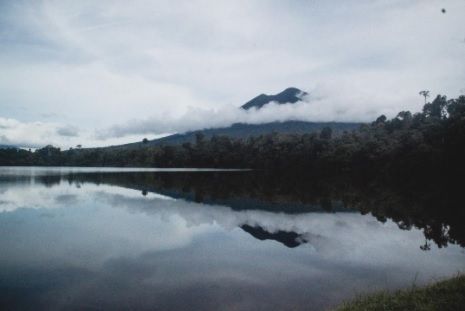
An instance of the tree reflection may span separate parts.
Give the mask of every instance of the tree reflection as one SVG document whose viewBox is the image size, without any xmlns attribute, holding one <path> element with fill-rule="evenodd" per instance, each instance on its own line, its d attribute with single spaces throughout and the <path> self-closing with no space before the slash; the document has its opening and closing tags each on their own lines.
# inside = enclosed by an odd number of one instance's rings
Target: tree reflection
<svg viewBox="0 0 465 311">
<path fill-rule="evenodd" d="M 321 176 L 315 176 L 254 171 L 255 172 L 175 172 L 101 173 L 77 173 L 61 176 L 41 177 L 37 180 L 49 187 L 60 183 L 61 178 L 76 185 L 87 182 L 98 184 L 108 184 L 138 190 L 145 196 L 150 192 L 154 192 L 176 198 L 208 204 L 226 205 L 235 210 L 262 210 L 279 213 L 338 212 L 349 212 L 358 211 L 363 214 L 372 214 L 379 222 L 394 221 L 402 231 L 417 228 L 422 230 L 426 240 L 421 249 L 426 251 L 431 248 L 431 240 L 439 247 L 445 247 L 450 243 L 465 247 L 465 227 L 461 224 L 465 216 L 460 185 L 451 181 L 454 179 L 439 179 L 407 181 L 366 180 L 354 178 L 327 179 Z M 259 228 L 250 228 L 242 229 L 257 237 L 272 233 L 261 232 Z M 431 182 L 431 180 L 441 180 L 441 182 Z"/>
</svg>

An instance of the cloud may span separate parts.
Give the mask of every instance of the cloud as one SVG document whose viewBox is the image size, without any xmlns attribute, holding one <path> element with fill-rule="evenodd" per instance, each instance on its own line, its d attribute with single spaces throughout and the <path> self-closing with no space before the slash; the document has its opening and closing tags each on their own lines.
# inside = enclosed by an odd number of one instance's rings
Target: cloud
<svg viewBox="0 0 465 311">
<path fill-rule="evenodd" d="M 11 143 L 9 139 L 4 135 L 0 135 L 0 144 L 7 145 L 9 145 Z"/>
<path fill-rule="evenodd" d="M 123 137 L 130 134 L 153 134 L 183 132 L 210 128 L 225 127 L 238 123 L 258 124 L 272 122 L 282 122 L 292 120 L 315 122 L 371 122 L 382 113 L 393 118 L 400 110 L 410 109 L 415 112 L 420 110 L 422 101 L 416 94 L 393 94 L 381 93 L 377 95 L 367 92 L 352 93 L 349 86 L 338 81 L 338 85 L 330 84 L 319 85 L 306 96 L 303 101 L 292 104 L 285 104 L 271 103 L 259 109 L 244 110 L 232 105 L 220 107 L 216 109 L 208 109 L 192 107 L 182 114 L 174 115 L 156 115 L 142 119 L 135 119 L 128 122 L 97 131 L 97 136 L 101 138 L 116 137 Z"/>
<path fill-rule="evenodd" d="M 57 128 L 56 133 L 61 136 L 73 137 L 77 137 L 79 134 L 79 132 L 77 128 L 73 126 L 65 126 Z"/>
<path fill-rule="evenodd" d="M 32 122 L 21 122 L 17 120 L 8 118 L 0 118 L 0 128 L 2 129 L 0 137 L 0 143 L 17 145 L 21 147 L 34 148 L 39 147 L 40 144 L 45 145 L 49 143 L 52 138 L 56 133 L 58 125 L 52 123 Z"/>
<path fill-rule="evenodd" d="M 146 123 L 148 134 L 210 126 L 212 118 L 219 118 L 224 125 L 235 120 L 233 109 L 260 93 L 276 93 L 291 85 L 310 91 L 322 91 L 325 99 L 317 109 L 322 111 L 316 118 L 342 119 L 349 115 L 360 120 L 395 110 L 417 109 L 415 95 L 422 89 L 429 89 L 432 94 L 443 93 L 453 98 L 465 87 L 464 36 L 465 23 L 461 14 L 465 9 L 463 0 L 427 1 L 362 1 L 348 3 L 343 1 L 318 2 L 244 1 L 182 1 L 172 4 L 161 1 L 133 1 L 129 7 L 125 2 L 103 1 L 96 2 L 54 1 L 39 2 L 27 1 L 0 1 L 0 43 L 2 47 L 0 54 L 0 116 L 28 123 L 45 122 L 71 124 L 79 128 L 78 134 L 83 145 L 95 144 L 97 139 L 90 134 L 95 129 L 113 129 L 117 136 L 145 131 L 145 129 L 116 130 L 127 126 L 128 120 Z M 210 124 L 201 124 L 200 118 L 203 114 Z M 441 7 L 447 8 L 447 14 L 441 14 Z"/>
<path fill-rule="evenodd" d="M 64 148 L 74 147 L 78 144 L 82 144 L 86 147 L 97 146 L 104 144 L 110 144 L 128 142 L 139 140 L 139 138 L 129 135 L 123 139 L 96 139 L 92 131 L 86 130 L 79 130 L 76 126 L 72 125 L 55 122 L 23 122 L 10 118 L 4 118 L 0 117 L 0 144 L 12 145 L 24 148 L 40 148 L 50 144 Z M 152 137 L 158 137 L 156 135 Z"/>
</svg>

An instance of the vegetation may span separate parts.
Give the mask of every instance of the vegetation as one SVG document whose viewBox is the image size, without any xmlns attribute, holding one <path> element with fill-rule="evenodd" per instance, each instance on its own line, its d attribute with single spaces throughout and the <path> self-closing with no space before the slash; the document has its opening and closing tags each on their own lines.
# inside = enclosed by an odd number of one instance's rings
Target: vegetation
<svg viewBox="0 0 465 311">
<path fill-rule="evenodd" d="M 406 290 L 401 290 L 394 292 L 382 292 L 366 296 L 359 297 L 352 302 L 346 303 L 335 310 L 339 311 L 365 310 L 370 311 L 381 310 L 385 311 L 408 310 L 414 311 L 419 310 L 430 310 L 453 311 L 463 310 L 465 305 L 465 276 L 459 276 L 449 280 L 443 281 L 424 287 L 419 288 L 415 286 Z"/>
<path fill-rule="evenodd" d="M 180 145 L 151 146 L 144 138 L 139 148 L 102 148 L 61 150 L 50 145 L 34 151 L 12 148 L 0 149 L 0 165 L 124 166 L 171 167 L 254 168 L 259 170 L 245 177 L 240 174 L 221 175 L 187 174 L 134 174 L 132 178 L 115 174 L 69 175 L 67 182 L 103 182 L 138 189 L 145 195 L 148 191 L 165 192 L 201 202 L 217 204 L 230 200 L 227 205 L 235 209 L 246 208 L 247 204 L 287 212 L 300 212 L 304 209 L 317 208 L 330 211 L 341 208 L 350 208 L 374 215 L 380 221 L 391 219 L 402 229 L 418 228 L 423 231 L 425 242 L 420 248 L 428 252 L 433 241 L 438 247 L 446 247 L 449 243 L 465 246 L 465 234 L 462 183 L 455 181 L 465 176 L 465 96 L 449 100 L 444 96 L 437 96 L 432 102 L 426 102 L 429 94 L 424 90 L 425 104 L 422 111 L 414 114 L 408 111 L 399 112 L 396 117 L 389 120 L 383 115 L 358 129 L 335 135 L 331 128 L 305 134 L 271 134 L 239 139 L 223 136 L 214 136 L 208 139 L 201 133 L 196 134 L 195 143 L 187 142 Z M 461 310 L 465 304 L 465 276 L 425 287 L 393 292 L 384 292 L 358 298 L 336 310 Z M 62 176 L 37 177 L 48 186 L 60 183 Z"/>
<path fill-rule="evenodd" d="M 442 171 L 464 171 L 465 147 L 465 96 L 448 100 L 443 96 L 438 95 L 433 101 L 424 105 L 422 112 L 413 114 L 408 111 L 403 111 L 389 121 L 385 116 L 381 116 L 371 123 L 362 125 L 359 129 L 333 136 L 330 129 L 324 129 L 319 133 L 284 135 L 276 133 L 243 139 L 234 139 L 224 136 L 216 136 L 206 139 L 201 133 L 197 133 L 195 143 L 185 143 L 181 145 L 145 146 L 135 149 L 106 149 L 102 148 L 61 150 L 52 146 L 47 146 L 34 152 L 14 149 L 0 149 L 0 165 L 54 165 L 77 166 L 135 166 L 158 167 L 182 167 L 247 168 L 320 172 L 328 174 L 402 175 L 407 176 L 416 175 L 435 174 Z"/>
<path fill-rule="evenodd" d="M 48 187 L 52 187 L 62 182 L 79 185 L 83 183 L 108 184 L 138 190 L 143 194 L 153 192 L 181 199 L 215 205 L 226 205 L 235 210 L 262 210 L 279 213 L 338 212 L 359 211 L 363 214 L 372 214 L 381 222 L 385 222 L 389 219 L 396 223 L 401 230 L 416 228 L 422 231 L 426 240 L 419 242 L 418 247 L 425 251 L 430 250 L 434 244 L 440 248 L 453 244 L 465 247 L 465 227 L 463 223 L 465 212 L 463 205 L 463 185 L 446 175 L 429 179 L 421 178 L 411 183 L 401 182 L 397 180 L 367 179 L 362 176 L 317 176 L 310 174 L 295 174 L 295 172 L 277 172 L 269 170 L 259 171 L 203 172 L 179 172 L 175 174 L 170 172 L 104 173 L 82 174 L 76 173 L 64 175 L 37 176 L 34 182 L 39 182 Z M 26 177 L 25 182 L 31 181 Z"/>
<path fill-rule="evenodd" d="M 323 128 L 328 127 L 332 129 L 335 136 L 340 135 L 345 131 L 351 131 L 358 128 L 363 123 L 349 122 L 312 122 L 291 120 L 293 121 L 258 123 L 260 124 L 235 123 L 230 126 L 217 128 L 204 129 L 200 130 L 203 135 L 205 140 L 209 140 L 214 136 L 226 136 L 233 140 L 246 140 L 251 137 L 256 137 L 269 134 L 275 132 L 282 134 L 303 134 L 315 132 L 320 132 Z M 137 149 L 141 147 L 150 147 L 166 145 L 176 145 L 180 146 L 185 143 L 189 143 L 194 144 L 196 141 L 196 137 L 199 131 L 189 131 L 190 132 L 169 135 L 164 137 L 152 140 L 148 140 L 146 144 L 143 142 L 137 142 L 121 145 L 105 147 L 107 149 Z"/>
</svg>

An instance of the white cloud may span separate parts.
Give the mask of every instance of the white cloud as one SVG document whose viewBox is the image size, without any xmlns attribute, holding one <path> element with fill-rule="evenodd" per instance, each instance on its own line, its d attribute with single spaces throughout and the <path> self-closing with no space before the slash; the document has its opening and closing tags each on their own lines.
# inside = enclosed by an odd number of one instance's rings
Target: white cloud
<svg viewBox="0 0 465 311">
<path fill-rule="evenodd" d="M 17 120 L 9 118 L 0 118 L 0 145 L 12 145 L 24 148 L 40 148 L 50 144 L 64 148 L 74 147 L 79 144 L 85 147 L 94 147 L 104 145 L 111 145 L 139 141 L 139 136 L 127 135 L 123 138 L 97 138 L 92 131 L 79 131 L 73 126 L 65 124 L 53 122 L 21 122 Z M 148 138 L 156 138 L 161 136 L 153 135 Z"/>
<path fill-rule="evenodd" d="M 66 129 L 66 127 L 53 123 L 31 122 L 22 123 L 14 119 L 0 118 L 0 127 L 1 131 L 0 140 L 0 144 L 14 144 L 23 147 L 30 147 L 35 148 L 49 143 L 52 137 L 60 136 L 58 132 L 61 129 Z"/>
<path fill-rule="evenodd" d="M 460 0 L 430 1 L 359 1 L 355 3 L 342 1 L 319 2 L 243 1 L 179 1 L 170 5 L 164 1 L 140 1 L 131 2 L 89 1 L 1 2 L 0 7 L 0 43 L 2 47 L 0 54 L 0 116 L 26 122 L 49 122 L 64 123 L 77 128 L 82 141 L 86 144 L 93 129 L 119 127 L 131 120 L 151 120 L 167 124 L 150 128 L 185 128 L 185 123 L 203 126 L 213 117 L 230 120 L 210 111 L 230 111 L 260 93 L 275 93 L 292 86 L 324 93 L 325 101 L 317 108 L 321 113 L 317 118 L 334 119 L 352 117 L 364 120 L 376 115 L 407 109 L 417 109 L 421 98 L 414 98 L 420 89 L 429 89 L 432 94 L 442 93 L 452 97 L 465 87 L 465 41 L 464 2 Z M 187 113 L 206 116 L 205 120 L 190 121 Z M 444 6 L 447 14 L 440 13 Z M 148 134 L 159 134 L 159 130 Z"/>
<path fill-rule="evenodd" d="M 382 113 L 393 118 L 400 110 L 420 111 L 422 102 L 417 94 L 391 94 L 387 93 L 373 94 L 368 91 L 353 92 L 349 86 L 341 81 L 331 84 L 321 84 L 300 102 L 293 104 L 285 104 L 271 103 L 259 109 L 244 110 L 232 105 L 224 106 L 214 109 L 191 107 L 181 114 L 168 116 L 156 115 L 141 119 L 136 119 L 98 131 L 98 137 L 104 138 L 113 137 L 123 137 L 130 134 L 164 133 L 183 132 L 209 128 L 226 127 L 236 123 L 258 124 L 277 121 L 281 122 L 292 120 L 315 122 L 371 122 Z"/>
</svg>

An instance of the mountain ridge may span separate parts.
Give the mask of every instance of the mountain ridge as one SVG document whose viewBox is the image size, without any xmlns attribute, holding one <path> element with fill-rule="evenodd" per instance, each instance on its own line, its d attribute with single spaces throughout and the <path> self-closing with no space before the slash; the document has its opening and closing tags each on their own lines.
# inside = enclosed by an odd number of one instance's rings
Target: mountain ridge
<svg viewBox="0 0 465 311">
<path fill-rule="evenodd" d="M 197 133 L 202 133 L 205 139 L 209 139 L 214 136 L 226 136 L 237 139 L 246 139 L 251 137 L 269 134 L 274 132 L 284 134 L 302 134 L 322 131 L 321 130 L 326 127 L 331 127 L 335 136 L 344 131 L 349 131 L 359 127 L 362 123 L 348 122 L 319 122 L 297 121 L 285 121 L 281 122 L 277 121 L 260 124 L 256 124 L 236 123 L 228 127 L 206 129 L 186 132 L 171 135 L 153 140 L 149 140 L 146 142 L 139 142 L 107 147 L 108 148 L 138 148 L 146 146 L 175 145 L 180 145 L 184 143 L 194 143 Z"/>
<path fill-rule="evenodd" d="M 269 134 L 274 132 L 285 134 L 302 134 L 322 131 L 321 130 L 326 127 L 330 127 L 335 135 L 358 128 L 362 124 L 355 122 L 315 122 L 292 120 L 287 121 L 277 121 L 258 124 L 240 123 L 236 123 L 226 127 L 204 129 L 175 134 L 152 140 L 148 140 L 120 145 L 110 146 L 103 148 L 112 148 L 116 149 L 121 148 L 139 148 L 152 146 L 171 145 L 180 145 L 184 143 L 194 143 L 197 134 L 202 133 L 204 138 L 208 139 L 214 136 L 226 136 L 236 139 L 246 139 L 251 137 Z M 273 95 L 261 94 L 242 105 L 239 109 L 249 110 L 250 109 L 260 109 L 264 106 L 272 102 L 280 104 L 293 104 L 302 101 L 304 96 L 308 95 L 308 93 L 292 86 L 279 93 Z"/>
<path fill-rule="evenodd" d="M 308 93 L 297 88 L 293 87 L 290 87 L 277 94 L 271 95 L 263 94 L 263 93 L 257 96 L 241 106 L 242 109 L 247 110 L 253 108 L 259 109 L 268 104 L 272 102 L 275 102 L 279 104 L 293 104 L 299 101 L 302 101 L 302 97 L 308 95 Z"/>
</svg>

